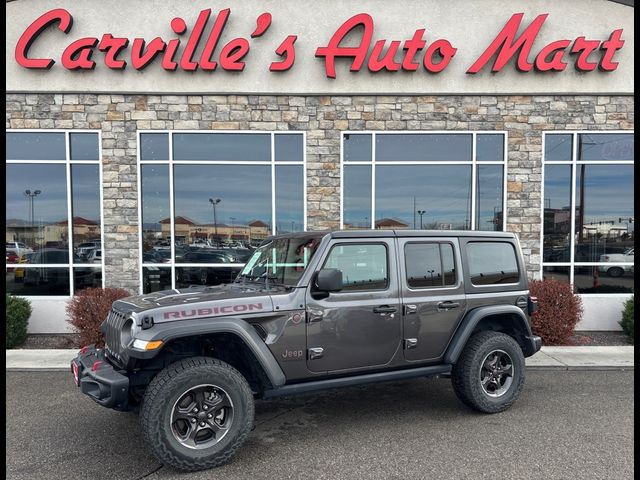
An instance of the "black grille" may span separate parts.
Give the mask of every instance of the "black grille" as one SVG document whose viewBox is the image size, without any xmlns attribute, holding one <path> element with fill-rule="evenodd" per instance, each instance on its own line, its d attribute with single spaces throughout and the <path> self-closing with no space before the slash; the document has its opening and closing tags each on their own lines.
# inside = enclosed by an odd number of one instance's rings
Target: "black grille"
<svg viewBox="0 0 640 480">
<path fill-rule="evenodd" d="M 127 361 L 123 357 L 124 351 L 121 342 L 121 334 L 123 326 L 127 320 L 127 318 L 125 314 L 112 309 L 109 313 L 106 323 L 105 341 L 108 352 L 119 361 Z"/>
</svg>

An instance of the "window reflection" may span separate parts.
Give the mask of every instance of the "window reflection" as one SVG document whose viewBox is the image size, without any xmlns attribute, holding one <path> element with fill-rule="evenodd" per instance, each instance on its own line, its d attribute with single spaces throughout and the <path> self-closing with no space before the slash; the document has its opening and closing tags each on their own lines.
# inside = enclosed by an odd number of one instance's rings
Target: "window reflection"
<svg viewBox="0 0 640 480">
<path fill-rule="evenodd" d="M 276 199 L 276 216 L 277 220 L 276 229 L 276 233 L 284 233 L 304 230 L 304 224 L 303 199 L 304 191 L 303 166 L 286 166 L 278 165 L 276 168 L 275 189 Z M 242 238 L 240 234 L 233 231 L 232 236 L 233 240 L 238 240 Z"/>
<path fill-rule="evenodd" d="M 43 132 L 6 132 L 6 160 L 66 160 L 65 133 Z"/>
<path fill-rule="evenodd" d="M 544 237 L 543 250 L 543 262 L 570 262 L 571 202 L 571 165 L 547 165 L 545 169 L 544 184 L 544 212 L 543 233 Z"/>
<path fill-rule="evenodd" d="M 547 134 L 545 137 L 545 161 L 553 161 L 572 160 L 572 141 L 573 135 L 569 134 Z"/>
<path fill-rule="evenodd" d="M 7 241 L 23 242 L 30 248 L 34 250 L 45 248 L 68 248 L 67 193 L 66 168 L 64 164 L 55 165 L 41 164 L 35 169 L 33 165 L 23 164 L 6 164 L 6 235 Z"/>
<path fill-rule="evenodd" d="M 169 160 L 169 141 L 168 134 L 164 133 L 140 133 L 140 158 L 143 160 Z"/>
<path fill-rule="evenodd" d="M 72 160 L 99 160 L 99 137 L 97 133 L 70 133 L 70 152 Z"/>
<path fill-rule="evenodd" d="M 472 161 L 472 134 L 376 134 L 376 161 Z"/>
<path fill-rule="evenodd" d="M 601 256 L 607 254 L 620 254 L 634 246 L 634 226 L 633 222 L 634 210 L 634 171 L 632 165 L 619 165 L 614 168 L 601 165 L 577 165 L 576 178 L 576 230 L 575 261 L 584 262 L 601 262 Z"/>
<path fill-rule="evenodd" d="M 169 165 L 141 165 L 142 224 L 143 248 L 143 263 L 149 263 L 154 257 L 144 258 L 147 252 L 162 250 L 170 252 L 170 204 L 169 171 Z"/>
<path fill-rule="evenodd" d="M 477 167 L 476 204 L 476 230 L 503 231 L 503 165 L 480 165 Z"/>
<path fill-rule="evenodd" d="M 229 243 L 232 234 L 242 235 L 243 241 L 254 244 L 260 242 L 271 233 L 271 167 L 267 165 L 182 165 L 174 167 L 175 245 L 208 242 L 212 245 L 218 246 Z M 169 226 L 166 220 L 159 221 L 164 228 Z"/>
<path fill-rule="evenodd" d="M 605 272 L 609 269 L 613 267 L 604 265 L 602 266 L 582 266 L 574 268 L 574 285 L 577 293 L 634 293 L 634 271 L 633 266 L 629 266 L 621 267 L 624 273 L 618 277 L 616 273 L 613 277 Z"/>
<path fill-rule="evenodd" d="M 344 162 L 353 161 L 371 161 L 372 157 L 372 142 L 370 134 L 353 134 L 352 133 L 343 135 Z"/>
<path fill-rule="evenodd" d="M 171 268 L 163 267 L 143 267 L 143 286 L 142 284 L 143 293 L 150 293 L 164 290 L 171 289 Z"/>
<path fill-rule="evenodd" d="M 201 160 L 224 161 L 271 161 L 271 134 L 223 133 L 213 133 L 209 134 L 195 133 L 173 133 L 173 152 L 175 161 Z"/>
<path fill-rule="evenodd" d="M 378 166 L 376 170 L 376 228 L 385 229 L 398 229 L 419 228 L 439 230 L 465 230 L 470 229 L 471 166 L 431 165 L 404 165 L 400 166 Z"/>
<path fill-rule="evenodd" d="M 7 153 L 6 178 L 5 227 L 7 256 L 6 291 L 17 295 L 38 296 L 67 296 L 84 288 L 102 285 L 101 213 L 100 196 L 99 133 L 86 131 L 56 132 L 6 132 Z M 40 160 L 37 165 L 27 160 Z M 69 222 L 69 210 L 73 216 Z M 84 264 L 97 265 L 75 267 Z"/>
<path fill-rule="evenodd" d="M 504 161 L 504 135 L 500 134 L 478 134 L 476 137 L 476 160 L 481 161 Z"/>
<path fill-rule="evenodd" d="M 92 250 L 99 249 L 101 245 L 100 216 L 99 177 L 98 165 L 73 164 L 71 168 L 72 188 L 72 208 L 73 216 L 72 226 L 74 251 L 78 254 L 81 263 L 93 263 L 89 257 Z"/>
<path fill-rule="evenodd" d="M 600 160 L 598 161 L 634 160 L 634 140 L 632 134 L 592 134 L 579 134 L 578 151 L 578 160 Z"/>
<path fill-rule="evenodd" d="M 304 155 L 303 135 L 297 134 L 277 134 L 274 136 L 275 142 L 275 161 L 303 161 Z"/>
<path fill-rule="evenodd" d="M 371 202 L 372 198 L 371 171 L 372 166 L 364 165 L 344 166 L 343 183 L 344 192 L 343 197 L 343 221 L 345 229 L 354 228 L 362 228 L 369 229 L 371 226 Z"/>
</svg>

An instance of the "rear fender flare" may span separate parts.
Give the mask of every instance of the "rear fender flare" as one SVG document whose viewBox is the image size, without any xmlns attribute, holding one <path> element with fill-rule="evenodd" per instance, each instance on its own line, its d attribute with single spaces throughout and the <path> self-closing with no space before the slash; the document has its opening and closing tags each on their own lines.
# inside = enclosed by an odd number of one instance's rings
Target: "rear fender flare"
<svg viewBox="0 0 640 480">
<path fill-rule="evenodd" d="M 457 330 L 444 355 L 444 363 L 449 364 L 455 364 L 460 356 L 468 340 L 481 320 L 487 317 L 495 315 L 512 315 L 518 319 L 514 325 L 514 328 L 520 331 L 523 336 L 530 336 L 532 335 L 529 323 L 523 311 L 515 305 L 495 305 L 475 309 L 466 314 Z"/>
</svg>

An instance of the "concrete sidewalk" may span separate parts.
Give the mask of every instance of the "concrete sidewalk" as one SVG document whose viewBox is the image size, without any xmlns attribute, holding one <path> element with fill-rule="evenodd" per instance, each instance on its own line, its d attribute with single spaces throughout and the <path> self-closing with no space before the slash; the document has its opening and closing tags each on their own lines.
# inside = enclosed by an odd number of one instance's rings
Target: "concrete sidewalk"
<svg viewBox="0 0 640 480">
<path fill-rule="evenodd" d="M 588 346 L 566 347 L 544 347 L 535 355 L 526 359 L 527 368 L 534 369 L 592 370 L 613 369 L 611 370 L 634 369 L 634 346 Z M 23 349 L 6 350 L 6 370 L 70 370 L 70 360 L 77 355 L 78 349 L 35 349 L 31 350 Z"/>
</svg>

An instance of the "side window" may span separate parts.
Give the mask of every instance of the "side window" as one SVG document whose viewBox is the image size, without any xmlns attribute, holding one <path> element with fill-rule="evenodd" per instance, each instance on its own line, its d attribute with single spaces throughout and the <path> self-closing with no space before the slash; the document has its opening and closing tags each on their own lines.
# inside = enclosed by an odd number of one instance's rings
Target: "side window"
<svg viewBox="0 0 640 480">
<path fill-rule="evenodd" d="M 450 243 L 410 243 L 405 246 L 405 261 L 408 286 L 412 288 L 438 287 L 456 284 L 456 277 L 453 247 Z"/>
<path fill-rule="evenodd" d="M 477 285 L 487 285 L 517 283 L 519 280 L 519 274 L 515 251 L 512 243 L 502 242 L 471 242 L 467 244 L 467 250 L 469 265 L 469 271 L 472 284 Z"/>
<path fill-rule="evenodd" d="M 387 250 L 385 246 L 380 244 L 346 244 L 342 245 L 335 245 L 331 250 L 323 268 L 335 268 L 341 270 L 343 274 L 343 291 L 381 290 L 388 287 L 388 273 Z"/>
</svg>

